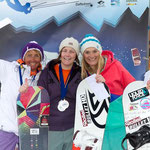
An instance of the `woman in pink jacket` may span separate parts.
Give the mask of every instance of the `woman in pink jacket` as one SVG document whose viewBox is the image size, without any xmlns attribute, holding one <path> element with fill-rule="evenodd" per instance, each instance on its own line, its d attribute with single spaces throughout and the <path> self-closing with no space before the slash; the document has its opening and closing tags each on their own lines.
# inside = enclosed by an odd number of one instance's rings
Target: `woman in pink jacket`
<svg viewBox="0 0 150 150">
<path fill-rule="evenodd" d="M 105 82 L 108 87 L 109 87 L 111 95 L 111 101 L 115 100 L 117 98 L 122 95 L 125 88 L 128 84 L 134 81 L 135 81 L 135 79 L 120 62 L 114 58 L 114 56 L 112 52 L 108 50 L 102 50 L 101 44 L 99 40 L 91 34 L 89 34 L 84 37 L 80 44 L 81 50 L 82 56 L 83 54 L 82 63 L 82 67 L 81 73 L 82 79 L 83 79 L 92 74 L 97 73 L 96 80 L 98 80 L 100 79 Z"/>
</svg>

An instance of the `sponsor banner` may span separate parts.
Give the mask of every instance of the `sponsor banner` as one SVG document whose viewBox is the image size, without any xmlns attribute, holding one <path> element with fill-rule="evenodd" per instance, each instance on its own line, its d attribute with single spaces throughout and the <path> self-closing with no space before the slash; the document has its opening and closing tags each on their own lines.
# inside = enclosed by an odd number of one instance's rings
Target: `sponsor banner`
<svg viewBox="0 0 150 150">
<path fill-rule="evenodd" d="M 34 40 L 38 42 L 44 48 L 45 52 L 45 58 L 43 62 L 44 67 L 48 61 L 58 56 L 58 51 L 60 42 L 65 38 L 72 36 L 80 42 L 85 34 L 92 34 L 100 40 L 103 50 L 111 50 L 114 54 L 117 59 L 122 62 L 125 67 L 137 80 L 143 80 L 143 75 L 147 68 L 146 67 L 148 63 L 148 41 L 148 22 L 149 4 L 148 0 L 62 0 L 35 0 L 37 1 L 31 0 L 0 0 L 0 6 L 1 10 L 0 19 L 0 46 L 1 44 L 0 53 L 0 59 L 3 59 L 11 61 L 20 58 L 21 51 L 25 44 L 29 42 Z"/>
</svg>

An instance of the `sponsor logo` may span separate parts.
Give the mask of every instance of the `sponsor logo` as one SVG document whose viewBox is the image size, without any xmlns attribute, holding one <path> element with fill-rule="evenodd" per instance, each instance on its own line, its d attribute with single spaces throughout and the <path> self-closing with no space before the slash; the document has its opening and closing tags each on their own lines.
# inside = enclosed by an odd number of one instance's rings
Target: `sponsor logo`
<svg viewBox="0 0 150 150">
<path fill-rule="evenodd" d="M 89 7 L 93 7 L 93 4 L 91 3 L 83 3 L 79 2 L 75 4 L 77 5 L 75 6 L 84 6 Z"/>
<path fill-rule="evenodd" d="M 147 117 L 142 119 L 139 117 L 137 117 L 133 119 L 126 122 L 125 121 L 125 126 L 129 128 L 129 130 L 135 129 L 136 128 L 140 126 L 142 126 L 150 122 L 150 117 Z"/>
<path fill-rule="evenodd" d="M 111 0 L 111 5 L 114 6 L 119 6 L 120 4 L 120 0 Z"/>
<path fill-rule="evenodd" d="M 73 45 L 73 43 L 71 42 L 69 42 L 68 45 Z"/>
<path fill-rule="evenodd" d="M 99 128 L 105 128 L 105 122 L 106 124 L 105 120 L 103 124 L 99 122 L 103 119 L 101 119 L 101 115 L 100 115 L 104 110 L 106 114 L 107 113 L 108 113 L 109 104 L 110 98 L 106 99 L 104 99 L 104 100 L 100 102 L 97 100 L 96 100 L 95 104 L 94 102 L 95 94 L 91 92 L 88 90 L 87 93 L 89 100 L 88 98 L 89 106 L 89 107 L 91 118 L 94 124 Z"/>
<path fill-rule="evenodd" d="M 126 2 L 137 2 L 137 0 L 126 0 Z"/>
<path fill-rule="evenodd" d="M 137 0 L 126 0 L 126 4 L 131 6 L 136 5 L 137 5 Z"/>
<path fill-rule="evenodd" d="M 101 0 L 96 3 L 98 3 L 98 7 L 104 7 L 105 5 L 105 4 L 104 0 Z"/>
<path fill-rule="evenodd" d="M 131 50 L 132 58 L 134 65 L 135 66 L 139 66 L 141 63 L 141 56 L 139 51 L 138 48 L 132 48 Z"/>
<path fill-rule="evenodd" d="M 82 121 L 83 127 L 89 126 L 88 125 L 87 121 L 86 116 L 83 110 L 81 110 L 80 113 Z"/>
<path fill-rule="evenodd" d="M 49 115 L 41 115 L 40 118 L 40 126 L 48 126 L 48 119 Z"/>
<path fill-rule="evenodd" d="M 137 110 L 138 108 L 138 106 L 136 105 L 132 105 L 129 107 L 129 111 Z"/>
<path fill-rule="evenodd" d="M 129 98 L 130 98 L 131 102 L 137 101 L 138 100 L 149 95 L 149 94 L 148 90 L 144 87 L 144 88 L 139 89 L 128 94 Z"/>
<path fill-rule="evenodd" d="M 30 128 L 30 135 L 39 135 L 39 128 Z"/>
<path fill-rule="evenodd" d="M 137 118 L 134 118 L 130 120 L 125 122 L 125 125 L 126 127 L 137 122 L 141 120 L 141 118 L 139 117 L 135 117 Z"/>
<path fill-rule="evenodd" d="M 135 3 L 127 3 L 127 5 L 133 6 L 134 5 L 138 5 Z"/>
<path fill-rule="evenodd" d="M 141 98 L 140 105 L 143 110 L 144 109 L 150 109 L 150 99 L 148 98 L 143 98 L 142 100 Z"/>
<path fill-rule="evenodd" d="M 89 107 L 87 102 L 87 98 L 85 94 L 81 94 L 83 95 L 80 95 L 80 97 L 82 104 L 84 112 L 84 114 L 86 118 L 87 123 L 90 124 L 91 122 L 91 118 L 89 110 Z M 83 113 L 82 112 L 82 114 L 83 114 Z M 82 115 L 82 117 L 83 117 L 83 116 Z"/>
<path fill-rule="evenodd" d="M 95 94 L 91 92 L 88 90 L 89 91 L 84 91 L 87 93 L 85 94 L 80 95 L 80 99 L 82 104 L 83 110 L 80 111 L 80 113 L 82 121 L 83 126 L 89 126 L 87 125 L 93 122 L 98 128 L 105 128 L 106 120 L 103 118 L 101 118 L 105 116 L 101 116 L 101 114 L 104 110 L 107 115 L 109 106 L 110 98 L 106 99 L 104 99 L 104 100 L 100 102 L 97 100 L 95 100 L 96 98 L 95 99 Z M 95 103 L 93 102 L 95 101 Z"/>
</svg>

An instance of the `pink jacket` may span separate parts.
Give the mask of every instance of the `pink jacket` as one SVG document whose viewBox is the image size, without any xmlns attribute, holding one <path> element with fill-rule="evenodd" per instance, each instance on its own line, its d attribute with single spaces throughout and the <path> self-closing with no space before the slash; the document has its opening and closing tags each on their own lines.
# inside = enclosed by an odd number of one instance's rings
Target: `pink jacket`
<svg viewBox="0 0 150 150">
<path fill-rule="evenodd" d="M 111 101 L 115 100 L 118 97 L 123 94 L 123 92 L 126 86 L 130 83 L 134 81 L 135 81 L 135 79 L 127 70 L 119 61 L 115 59 L 113 54 L 112 52 L 107 50 L 103 50 L 102 55 L 103 56 L 107 58 L 107 61 L 103 71 L 102 70 L 101 75 L 105 78 L 106 82 L 105 82 L 108 87 L 109 87 L 111 95 L 112 95 Z"/>
</svg>

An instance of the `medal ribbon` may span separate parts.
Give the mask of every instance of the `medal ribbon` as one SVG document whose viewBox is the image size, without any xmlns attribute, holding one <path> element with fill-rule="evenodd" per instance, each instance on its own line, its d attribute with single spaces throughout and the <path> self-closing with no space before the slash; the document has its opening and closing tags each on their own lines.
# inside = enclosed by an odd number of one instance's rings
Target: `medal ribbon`
<svg viewBox="0 0 150 150">
<path fill-rule="evenodd" d="M 63 75 L 62 70 L 61 63 L 59 66 L 59 74 L 60 78 L 61 92 L 61 99 L 62 101 L 65 97 L 67 92 L 68 86 L 68 84 L 70 77 L 72 73 L 72 68 L 67 78 L 66 83 L 64 83 Z"/>
<path fill-rule="evenodd" d="M 23 83 L 21 71 L 21 67 L 22 67 L 20 64 L 19 69 L 19 73 L 20 81 L 20 85 L 24 84 Z"/>
<path fill-rule="evenodd" d="M 23 83 L 22 75 L 21 70 L 22 66 L 20 64 L 19 69 L 19 73 L 20 81 L 20 85 L 24 84 Z M 32 80 L 31 83 L 35 80 L 36 75 L 34 75 Z"/>
</svg>

